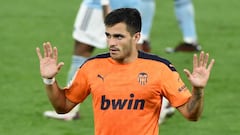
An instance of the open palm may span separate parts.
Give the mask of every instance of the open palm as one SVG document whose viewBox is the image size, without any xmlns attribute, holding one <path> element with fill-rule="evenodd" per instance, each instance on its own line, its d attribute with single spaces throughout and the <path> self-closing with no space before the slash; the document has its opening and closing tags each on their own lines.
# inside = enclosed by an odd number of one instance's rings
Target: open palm
<svg viewBox="0 0 240 135">
<path fill-rule="evenodd" d="M 212 68 L 214 63 L 214 59 L 212 59 L 209 65 L 207 65 L 208 63 L 209 55 L 207 52 L 206 54 L 202 51 L 200 54 L 199 59 L 196 54 L 194 54 L 193 59 L 193 70 L 191 74 L 190 71 L 186 69 L 184 69 L 184 71 L 193 87 L 200 88 L 204 88 L 206 85 L 208 81 L 210 74 Z"/>
<path fill-rule="evenodd" d="M 62 62 L 58 63 L 58 52 L 56 47 L 52 48 L 51 44 L 48 42 L 46 43 L 44 43 L 43 46 L 44 51 L 44 55 L 43 57 L 40 50 L 41 49 L 37 47 L 36 50 L 37 54 L 39 58 L 40 64 L 40 73 L 43 78 L 52 78 L 56 76 L 56 75 L 60 70 L 60 68 L 65 64 Z"/>
</svg>

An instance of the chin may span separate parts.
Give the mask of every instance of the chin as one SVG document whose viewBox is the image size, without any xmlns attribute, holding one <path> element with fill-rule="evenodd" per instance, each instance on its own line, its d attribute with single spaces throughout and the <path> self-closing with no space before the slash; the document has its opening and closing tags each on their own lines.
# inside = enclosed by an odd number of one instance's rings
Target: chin
<svg viewBox="0 0 240 135">
<path fill-rule="evenodd" d="M 123 61 L 122 57 L 117 56 L 115 55 L 111 55 L 111 58 L 116 61 L 121 63 Z"/>
</svg>

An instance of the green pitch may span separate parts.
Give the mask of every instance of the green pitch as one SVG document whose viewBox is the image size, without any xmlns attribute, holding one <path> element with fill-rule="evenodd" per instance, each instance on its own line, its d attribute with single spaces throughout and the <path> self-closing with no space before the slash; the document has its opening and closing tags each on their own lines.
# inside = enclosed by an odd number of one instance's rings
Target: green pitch
<svg viewBox="0 0 240 135">
<path fill-rule="evenodd" d="M 80 2 L 76 0 L 68 1 L 31 0 L 19 1 L 2 1 L 0 5 L 0 59 L 0 101 L 1 105 L 0 110 L 0 135 L 7 135 L 94 135 L 91 96 L 81 106 L 80 114 L 82 119 L 76 121 L 66 122 L 44 118 L 42 112 L 52 108 L 47 98 L 39 72 L 39 65 L 37 56 L 35 52 L 35 46 L 41 46 L 44 41 L 50 41 L 59 48 L 60 61 L 64 61 L 65 65 L 57 78 L 61 86 L 65 86 L 66 77 L 70 64 L 73 45 L 72 32 L 73 24 Z M 240 19 L 237 14 L 240 4 L 240 0 L 230 0 L 226 1 L 212 0 L 194 0 L 195 8 L 197 29 L 200 43 L 205 51 L 210 53 L 210 57 L 217 59 L 212 74 L 205 92 L 205 108 L 201 119 L 197 122 L 189 122 L 182 117 L 178 112 L 161 126 L 161 135 L 234 135 L 240 133 L 240 117 L 239 113 L 240 107 L 239 101 L 240 89 L 239 80 L 240 52 L 240 42 L 239 38 L 240 32 Z M 174 14 L 172 0 L 165 1 L 161 0 L 157 0 L 157 9 L 151 34 L 152 52 L 168 59 L 174 63 L 185 82 L 188 82 L 182 70 L 187 67 L 191 69 L 192 61 L 192 53 L 165 54 L 164 48 L 170 46 L 174 46 L 181 41 L 181 35 Z M 105 51 L 96 49 L 95 54 Z"/>
</svg>

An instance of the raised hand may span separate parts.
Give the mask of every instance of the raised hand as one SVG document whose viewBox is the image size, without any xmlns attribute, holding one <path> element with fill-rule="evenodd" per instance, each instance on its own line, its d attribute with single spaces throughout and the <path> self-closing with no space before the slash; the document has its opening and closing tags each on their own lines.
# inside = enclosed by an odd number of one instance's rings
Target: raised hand
<svg viewBox="0 0 240 135">
<path fill-rule="evenodd" d="M 210 73 L 215 61 L 214 59 L 211 60 L 209 66 L 208 63 L 209 55 L 207 52 L 206 54 L 202 51 L 200 54 L 199 59 L 196 54 L 194 54 L 193 59 L 193 70 L 191 74 L 190 71 L 186 69 L 184 69 L 185 74 L 187 75 L 188 79 L 194 88 L 204 88 L 207 84 L 210 74 Z"/>
<path fill-rule="evenodd" d="M 56 47 L 52 48 L 51 44 L 49 43 L 51 42 L 45 42 L 47 43 L 43 43 L 44 55 L 43 57 L 40 50 L 41 49 L 37 47 L 36 50 L 40 63 L 40 73 L 43 78 L 52 78 L 56 76 L 56 75 L 60 70 L 60 68 L 65 64 L 62 62 L 58 63 L 58 52 Z"/>
</svg>

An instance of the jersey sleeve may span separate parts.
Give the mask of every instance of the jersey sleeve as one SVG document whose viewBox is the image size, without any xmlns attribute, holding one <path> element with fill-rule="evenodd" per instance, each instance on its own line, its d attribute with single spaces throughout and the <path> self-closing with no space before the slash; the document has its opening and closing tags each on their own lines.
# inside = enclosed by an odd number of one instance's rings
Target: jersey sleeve
<svg viewBox="0 0 240 135">
<path fill-rule="evenodd" d="M 89 95 L 90 91 L 89 85 L 87 80 L 88 80 L 86 73 L 85 71 L 84 73 L 84 69 L 80 68 L 76 73 L 74 78 L 72 82 L 71 82 L 69 86 L 64 89 L 65 90 L 65 94 L 68 99 L 72 102 L 76 103 L 80 103 L 84 101 L 85 98 Z"/>
<path fill-rule="evenodd" d="M 179 74 L 176 70 L 170 70 L 172 69 L 166 66 L 163 73 L 162 88 L 163 96 L 167 98 L 172 106 L 176 107 L 180 106 L 184 104 L 188 101 L 191 96 L 191 94 L 189 90 L 186 86 L 184 82 L 182 80 Z"/>
</svg>

